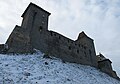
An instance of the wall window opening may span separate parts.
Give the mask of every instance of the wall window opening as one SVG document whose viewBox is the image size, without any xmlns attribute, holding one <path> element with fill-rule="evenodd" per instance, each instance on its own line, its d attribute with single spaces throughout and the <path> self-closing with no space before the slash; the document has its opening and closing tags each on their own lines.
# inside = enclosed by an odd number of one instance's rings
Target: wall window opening
<svg viewBox="0 0 120 84">
<path fill-rule="evenodd" d="M 50 30 L 50 35 L 53 36 L 53 34 Z"/>
<path fill-rule="evenodd" d="M 79 50 L 77 50 L 78 55 L 79 54 Z"/>
<path fill-rule="evenodd" d="M 83 45 L 80 46 L 83 48 Z"/>
<path fill-rule="evenodd" d="M 86 46 L 84 46 L 84 49 L 86 49 Z"/>
<path fill-rule="evenodd" d="M 69 45 L 69 50 L 71 50 L 71 47 Z"/>
<path fill-rule="evenodd" d="M 61 39 L 60 35 L 59 38 L 60 39 Z"/>
<path fill-rule="evenodd" d="M 39 28 L 40 33 L 41 32 L 43 28 L 42 27 L 41 25 Z"/>
<path fill-rule="evenodd" d="M 90 58 L 91 62 L 93 62 L 92 58 L 92 54 L 91 50 L 89 50 Z"/>
<path fill-rule="evenodd" d="M 84 52 L 85 56 L 86 57 L 87 57 L 86 52 Z"/>
<path fill-rule="evenodd" d="M 89 50 L 89 53 L 91 57 L 91 50 Z"/>
<path fill-rule="evenodd" d="M 68 42 L 69 44 L 69 39 Z"/>
</svg>

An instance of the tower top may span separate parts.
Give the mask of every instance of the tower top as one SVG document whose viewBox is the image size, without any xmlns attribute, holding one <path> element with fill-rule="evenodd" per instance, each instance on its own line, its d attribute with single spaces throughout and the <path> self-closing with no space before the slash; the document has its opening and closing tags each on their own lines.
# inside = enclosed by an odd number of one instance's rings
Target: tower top
<svg viewBox="0 0 120 84">
<path fill-rule="evenodd" d="M 84 32 L 83 30 L 81 33 L 80 32 L 77 40 L 81 39 L 86 37 L 87 38 L 93 41 L 93 39 L 87 36 Z"/>
<path fill-rule="evenodd" d="M 37 5 L 31 2 L 30 3 L 24 12 L 21 17 L 24 17 L 25 13 L 27 12 L 30 7 L 35 7 L 39 9 L 44 11 L 45 12 L 49 15 L 52 13 L 50 13 Z"/>
</svg>

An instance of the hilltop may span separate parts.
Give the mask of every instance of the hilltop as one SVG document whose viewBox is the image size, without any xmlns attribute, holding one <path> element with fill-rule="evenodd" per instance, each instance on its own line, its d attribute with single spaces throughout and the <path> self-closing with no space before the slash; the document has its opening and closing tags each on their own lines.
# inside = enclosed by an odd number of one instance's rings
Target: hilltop
<svg viewBox="0 0 120 84">
<path fill-rule="evenodd" d="M 88 66 L 81 65 L 79 64 L 64 62 L 61 60 L 57 58 L 54 58 L 53 56 L 49 58 L 44 58 L 45 55 L 43 53 L 39 52 L 36 53 L 32 55 L 6 55 L 0 54 L 0 84 L 120 84 L 120 81 L 117 80 L 111 77 L 104 73 L 103 73 L 98 69 Z"/>
</svg>

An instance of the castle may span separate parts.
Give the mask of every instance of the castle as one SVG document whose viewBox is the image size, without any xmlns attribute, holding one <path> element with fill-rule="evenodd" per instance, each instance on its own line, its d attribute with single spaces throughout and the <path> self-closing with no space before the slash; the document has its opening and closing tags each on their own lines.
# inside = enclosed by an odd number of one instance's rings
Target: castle
<svg viewBox="0 0 120 84">
<path fill-rule="evenodd" d="M 102 71 L 113 77 L 118 79 L 118 75 L 117 77 L 115 70 L 114 72 L 111 65 L 112 62 L 108 59 L 107 59 L 101 54 L 96 56 L 93 39 L 92 39 L 89 37 L 83 32 L 80 33 L 78 37 L 75 41 L 68 38 L 56 32 L 48 30 L 48 21 L 50 13 L 38 6 L 32 3 L 31 2 L 25 11 L 22 15 L 23 19 L 21 26 L 17 26 L 17 24 L 7 40 L 5 44 L 1 44 L 0 47 L 0 53 L 29 53 L 34 52 L 34 49 L 37 49 L 44 53 L 48 54 L 46 55 L 54 56 L 68 62 L 81 64 L 85 65 L 89 65 L 100 69 Z"/>
</svg>

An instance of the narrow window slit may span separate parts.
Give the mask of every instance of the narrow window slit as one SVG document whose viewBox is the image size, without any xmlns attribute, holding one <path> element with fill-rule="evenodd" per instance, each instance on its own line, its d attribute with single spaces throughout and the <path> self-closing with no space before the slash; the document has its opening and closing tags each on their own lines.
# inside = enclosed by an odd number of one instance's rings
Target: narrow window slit
<svg viewBox="0 0 120 84">
<path fill-rule="evenodd" d="M 69 45 L 69 50 L 71 50 L 71 47 Z"/>
<path fill-rule="evenodd" d="M 41 25 L 39 28 L 40 33 L 41 32 L 43 28 L 42 27 Z"/>
</svg>

